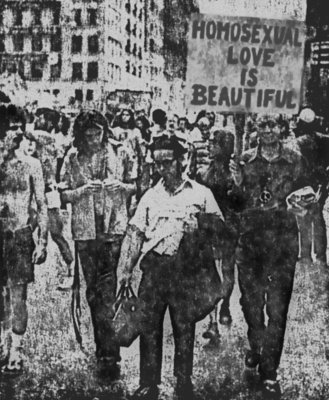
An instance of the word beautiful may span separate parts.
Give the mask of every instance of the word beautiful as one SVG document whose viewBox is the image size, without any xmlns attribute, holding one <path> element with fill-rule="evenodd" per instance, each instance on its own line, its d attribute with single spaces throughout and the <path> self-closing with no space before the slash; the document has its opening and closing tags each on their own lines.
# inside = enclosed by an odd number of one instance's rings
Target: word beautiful
<svg viewBox="0 0 329 400">
<path fill-rule="evenodd" d="M 207 104 L 211 106 L 239 106 L 264 108 L 271 105 L 280 108 L 294 109 L 296 105 L 296 93 L 294 89 L 285 90 L 285 88 L 268 88 L 267 82 L 259 81 L 259 69 L 275 68 L 274 54 L 280 52 L 281 48 L 294 47 L 303 47 L 299 37 L 300 33 L 298 28 L 293 28 L 286 26 L 251 24 L 247 23 L 197 20 L 192 23 L 192 39 L 220 40 L 230 42 L 225 53 L 219 46 L 224 56 L 222 60 L 228 66 L 241 66 L 239 87 L 221 87 L 214 85 L 207 86 L 200 84 L 194 84 L 191 104 L 199 106 Z M 280 76 L 282 73 L 282 65 L 280 65 Z"/>
</svg>

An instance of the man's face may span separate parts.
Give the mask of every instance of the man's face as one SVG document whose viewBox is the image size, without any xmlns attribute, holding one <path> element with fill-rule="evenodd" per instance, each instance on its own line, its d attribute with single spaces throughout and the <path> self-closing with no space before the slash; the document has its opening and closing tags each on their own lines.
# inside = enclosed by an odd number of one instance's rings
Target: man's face
<svg viewBox="0 0 329 400">
<path fill-rule="evenodd" d="M 185 132 L 186 126 L 186 122 L 185 120 L 181 120 L 179 121 L 179 125 L 178 127 L 181 132 Z"/>
<path fill-rule="evenodd" d="M 275 119 L 269 118 L 261 118 L 256 122 L 259 139 L 261 144 L 269 145 L 273 145 L 274 144 L 279 143 L 281 136 L 281 129 L 279 124 Z"/>
<path fill-rule="evenodd" d="M 122 110 L 122 122 L 126 124 L 127 123 L 130 121 L 130 115 L 129 111 L 124 110 L 123 112 Z"/>
<path fill-rule="evenodd" d="M 101 126 L 97 126 L 93 127 L 87 128 L 84 135 L 87 147 L 89 148 L 89 150 L 95 151 L 99 149 L 102 143 L 103 138 L 103 134 L 104 132 L 102 127 Z"/>
<path fill-rule="evenodd" d="M 35 154 L 36 150 L 36 142 L 25 137 L 24 137 L 21 143 L 21 147 L 23 151 L 26 155 L 32 156 Z"/>
<path fill-rule="evenodd" d="M 155 166 L 156 170 L 165 181 L 168 181 L 174 179 L 178 176 L 179 172 L 178 171 L 178 160 L 174 158 L 172 150 L 155 150 L 154 153 L 154 158 Z"/>
<path fill-rule="evenodd" d="M 199 126 L 199 130 L 200 129 L 203 140 L 205 140 L 205 141 L 209 139 L 210 133 L 210 125 L 205 123 L 201 123 Z"/>
</svg>

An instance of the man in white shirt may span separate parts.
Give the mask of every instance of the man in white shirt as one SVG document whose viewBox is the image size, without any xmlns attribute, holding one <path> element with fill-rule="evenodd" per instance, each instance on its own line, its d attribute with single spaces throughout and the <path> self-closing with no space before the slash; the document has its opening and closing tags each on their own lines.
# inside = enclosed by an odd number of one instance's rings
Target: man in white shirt
<svg viewBox="0 0 329 400">
<path fill-rule="evenodd" d="M 214 306 L 217 300 L 222 296 L 220 280 L 215 267 L 216 261 L 220 258 L 219 249 L 220 234 L 224 226 L 222 214 L 210 190 L 194 181 L 184 177 L 183 171 L 184 154 L 187 150 L 175 136 L 170 137 L 164 135 L 153 139 L 151 150 L 157 171 L 161 177 L 158 183 L 146 192 L 138 205 L 134 216 L 130 221 L 122 247 L 118 270 L 125 270 L 120 282 L 126 284 L 130 281 L 133 269 L 140 256 L 143 275 L 139 290 L 139 296 L 147 305 L 145 312 L 147 316 L 140 342 L 140 386 L 134 394 L 133 399 L 158 399 L 158 385 L 161 381 L 161 369 L 163 322 L 166 309 L 169 308 L 173 329 L 175 343 L 174 374 L 177 378 L 176 393 L 178 399 L 193 399 L 193 393 L 191 379 L 193 364 L 193 352 L 195 329 L 195 322 L 205 316 Z"/>
</svg>

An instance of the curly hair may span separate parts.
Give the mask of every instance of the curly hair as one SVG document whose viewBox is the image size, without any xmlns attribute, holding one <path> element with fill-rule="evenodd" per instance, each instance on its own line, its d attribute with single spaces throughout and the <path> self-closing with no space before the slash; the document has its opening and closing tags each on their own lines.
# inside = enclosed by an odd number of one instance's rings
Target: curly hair
<svg viewBox="0 0 329 400">
<path fill-rule="evenodd" d="M 73 144 L 78 150 L 79 152 L 83 152 L 86 143 L 85 140 L 85 133 L 87 129 L 100 125 L 104 131 L 103 140 L 102 144 L 105 146 L 106 143 L 108 143 L 109 131 L 107 119 L 99 111 L 95 110 L 85 110 L 80 112 L 80 113 L 76 118 L 73 125 L 73 135 L 74 139 Z"/>
</svg>

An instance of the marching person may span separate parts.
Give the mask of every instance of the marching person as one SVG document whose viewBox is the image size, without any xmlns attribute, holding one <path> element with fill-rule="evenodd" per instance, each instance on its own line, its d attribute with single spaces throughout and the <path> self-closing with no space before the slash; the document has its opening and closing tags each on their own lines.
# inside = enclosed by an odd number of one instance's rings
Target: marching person
<svg viewBox="0 0 329 400">
<path fill-rule="evenodd" d="M 111 312 L 116 293 L 116 270 L 122 239 L 127 226 L 129 204 L 131 197 L 136 191 L 135 181 L 137 177 L 134 173 L 137 169 L 127 155 L 124 145 L 109 138 L 107 119 L 99 111 L 82 111 L 77 117 L 73 125 L 74 146 L 68 153 L 65 158 L 61 174 L 62 192 L 63 202 L 72 204 L 72 234 L 87 286 L 86 296 L 90 308 L 94 332 L 99 376 L 116 380 L 120 372 L 118 362 L 120 361 L 119 348 L 112 340 L 112 331 L 108 316 Z"/>
<path fill-rule="evenodd" d="M 70 290 L 73 282 L 73 256 L 68 242 L 64 236 L 64 225 L 60 210 L 60 196 L 57 189 L 57 182 L 56 178 L 58 167 L 57 169 L 58 158 L 63 157 L 63 152 L 58 145 L 58 140 L 55 133 L 58 128 L 58 123 L 61 117 L 57 111 L 43 107 L 36 110 L 36 119 L 34 123 L 34 129 L 26 133 L 28 138 L 36 142 L 36 154 L 41 163 L 45 184 L 45 188 L 48 211 L 48 218 L 49 230 L 52 240 L 56 243 L 66 265 L 66 274 L 59 286 L 59 290 Z"/>
<path fill-rule="evenodd" d="M 178 399 L 193 399 L 192 380 L 193 352 L 195 329 L 195 322 L 207 314 L 221 297 L 219 279 L 213 263 L 220 258 L 218 241 L 223 224 L 222 214 L 210 190 L 194 181 L 184 177 L 183 172 L 184 155 L 187 150 L 176 136 L 162 135 L 153 139 L 151 150 L 156 169 L 161 177 L 157 184 L 146 192 L 137 207 L 135 215 L 130 221 L 122 247 L 118 269 L 124 272 L 120 283 L 126 284 L 130 282 L 133 268 L 142 254 L 141 268 L 143 273 L 138 296 L 147 305 L 146 314 L 146 323 L 140 339 L 140 385 L 132 398 L 153 400 L 158 398 L 158 386 L 161 380 L 163 323 L 165 312 L 168 306 L 172 323 L 175 345 L 174 374 L 177 378 L 176 392 Z M 202 295 L 213 300 L 207 310 L 203 310 Z M 201 224 L 208 219 L 207 225 Z"/>
<path fill-rule="evenodd" d="M 327 191 L 326 187 L 328 178 L 326 169 L 329 165 L 329 136 L 316 131 L 316 116 L 313 110 L 309 108 L 304 108 L 300 112 L 295 132 L 299 148 L 301 153 L 308 163 L 307 173 L 309 181 L 309 185 L 312 186 L 315 192 L 320 191 L 320 196 L 319 201 L 311 206 L 304 217 L 298 217 L 298 222 L 300 231 L 301 247 L 301 261 L 307 264 L 312 263 L 312 231 L 314 238 L 314 252 L 316 256 L 316 260 L 324 266 L 327 266 L 326 252 L 327 246 L 326 227 L 323 215 L 323 208 L 327 195 Z"/>
<path fill-rule="evenodd" d="M 229 235 L 223 252 L 222 267 L 224 282 L 227 286 L 227 293 L 220 307 L 219 314 L 219 322 L 223 325 L 230 325 L 232 322 L 232 317 L 230 311 L 230 299 L 234 285 L 234 277 L 235 255 L 238 233 L 238 218 L 236 213 L 237 205 L 234 200 L 230 195 L 232 184 L 232 177 L 229 168 L 230 157 L 234 150 L 234 135 L 229 131 L 224 129 L 216 130 L 211 131 L 209 139 L 209 150 L 210 164 L 206 170 L 200 170 L 196 177 L 196 181 L 210 188 L 223 213 Z M 210 344 L 217 344 L 220 336 L 218 330 L 217 317 L 218 311 L 216 306 L 214 310 L 210 315 L 210 321 L 207 329 L 204 333 L 202 337 L 210 339 Z"/>
<path fill-rule="evenodd" d="M 240 193 L 243 203 L 243 209 L 240 216 L 240 233 L 237 250 L 237 260 L 242 309 L 248 326 L 248 336 L 250 347 L 245 359 L 246 366 L 252 368 L 258 367 L 265 398 L 280 398 L 280 386 L 277 380 L 277 372 L 283 347 L 288 309 L 292 292 L 295 269 L 298 255 L 298 232 L 295 214 L 298 210 L 293 207 L 291 212 L 287 210 L 286 198 L 291 192 L 300 187 L 303 180 L 304 171 L 300 154 L 284 146 L 281 141 L 281 121 L 277 116 L 269 114 L 258 115 L 256 123 L 259 140 L 258 146 L 243 153 L 240 160 L 232 159 L 230 163 L 230 169 L 233 175 L 236 193 Z M 265 326 L 264 307 L 269 318 Z"/>
<path fill-rule="evenodd" d="M 9 350 L 5 338 L 1 338 L 1 342 L 5 364 L 2 369 L 2 373 L 16 374 L 22 372 L 23 364 L 22 352 L 23 338 L 27 328 L 28 319 L 27 300 L 28 284 L 34 281 L 34 264 L 40 264 L 45 261 L 47 253 L 47 210 L 44 192 L 44 184 L 40 162 L 34 158 L 26 154 L 20 149 L 26 122 L 23 112 L 11 104 L 7 109 L 6 128 L 4 134 L 0 131 L 0 277 L 1 285 L 9 295 L 10 302 L 9 307 L 11 318 L 11 337 Z M 35 200 L 37 211 L 39 231 L 39 239 L 36 247 L 32 235 L 32 228 L 28 223 L 32 200 Z M 1 322 L 4 316 L 2 315 L 0 318 Z"/>
</svg>

